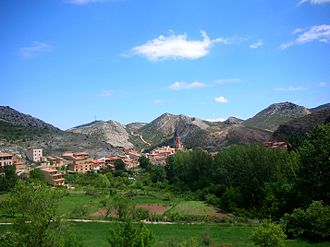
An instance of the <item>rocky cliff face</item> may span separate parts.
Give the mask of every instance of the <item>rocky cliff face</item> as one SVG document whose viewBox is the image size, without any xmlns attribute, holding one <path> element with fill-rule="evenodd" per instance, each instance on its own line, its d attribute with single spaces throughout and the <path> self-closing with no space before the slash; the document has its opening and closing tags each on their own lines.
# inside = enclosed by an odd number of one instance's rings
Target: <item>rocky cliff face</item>
<svg viewBox="0 0 330 247">
<path fill-rule="evenodd" d="M 280 125 L 290 121 L 297 118 L 310 114 L 310 112 L 307 108 L 295 104 L 290 102 L 285 102 L 283 103 L 278 103 L 270 105 L 270 106 L 258 113 L 253 117 L 243 122 L 243 126 L 244 125 L 248 127 L 257 128 L 270 131 L 272 132 L 276 130 Z"/>
<path fill-rule="evenodd" d="M 111 121 L 96 121 L 89 124 L 84 125 L 72 128 L 67 131 L 69 132 L 78 133 L 87 135 L 92 136 L 112 145 L 112 146 L 116 147 L 133 148 L 134 146 L 129 140 L 131 135 L 125 125 L 123 125 L 118 122 L 110 120 Z"/>
</svg>

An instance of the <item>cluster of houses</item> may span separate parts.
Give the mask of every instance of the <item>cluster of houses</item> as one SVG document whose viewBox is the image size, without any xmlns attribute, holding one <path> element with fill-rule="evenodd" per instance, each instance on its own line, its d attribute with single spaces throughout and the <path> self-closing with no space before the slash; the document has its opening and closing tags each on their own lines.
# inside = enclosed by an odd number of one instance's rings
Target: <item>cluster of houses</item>
<svg viewBox="0 0 330 247">
<path fill-rule="evenodd" d="M 54 186 L 66 184 L 62 175 L 62 173 L 75 173 L 98 172 L 107 169 L 114 169 L 116 160 L 122 160 L 125 165 L 128 169 L 140 166 L 139 165 L 139 158 L 143 156 L 147 157 L 152 164 L 165 165 L 168 157 L 173 155 L 179 151 L 184 151 L 184 147 L 179 136 L 176 136 L 176 148 L 168 146 L 159 147 L 154 149 L 149 153 L 141 153 L 133 149 L 123 150 L 123 154 L 103 157 L 98 159 L 94 159 L 86 152 L 76 152 L 66 151 L 60 156 L 43 156 L 43 149 L 31 149 L 26 155 L 29 161 L 33 162 L 34 166 L 27 165 L 21 154 L 8 150 L 0 151 L 0 168 L 7 166 L 15 166 L 18 175 L 27 174 L 34 168 L 39 168 L 43 174 L 46 182 Z M 269 148 L 288 149 L 288 144 L 285 142 L 276 142 L 270 141 L 263 144 Z M 218 152 L 214 152 L 210 155 L 215 156 Z"/>
<path fill-rule="evenodd" d="M 174 148 L 169 146 L 159 147 L 148 153 L 143 154 L 133 149 L 122 150 L 124 151 L 122 155 L 116 155 L 103 157 L 98 159 L 94 159 L 86 152 L 76 152 L 66 151 L 60 156 L 43 156 L 43 149 L 38 148 L 30 150 L 27 154 L 27 158 L 34 166 L 26 164 L 26 160 L 18 153 L 8 150 L 4 151 L 0 151 L 0 168 L 6 166 L 11 165 L 15 166 L 17 174 L 19 175 L 23 173 L 28 174 L 33 168 L 31 167 L 38 168 L 42 172 L 47 183 L 55 186 L 58 185 L 64 185 L 65 181 L 61 174 L 65 172 L 70 173 L 75 173 L 98 172 L 101 170 L 109 169 L 113 169 L 117 160 L 122 160 L 125 165 L 128 169 L 140 166 L 139 165 L 139 158 L 143 155 L 150 159 L 151 163 L 156 164 L 165 165 L 168 157 L 175 154 L 178 151 L 183 151 L 184 147 L 181 141 L 180 137 L 176 137 L 176 147 Z"/>
</svg>

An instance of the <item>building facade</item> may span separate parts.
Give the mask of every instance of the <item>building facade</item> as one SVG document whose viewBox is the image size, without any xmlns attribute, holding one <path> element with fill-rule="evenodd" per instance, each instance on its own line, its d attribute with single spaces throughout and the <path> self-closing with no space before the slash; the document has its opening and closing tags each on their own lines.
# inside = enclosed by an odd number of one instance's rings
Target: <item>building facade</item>
<svg viewBox="0 0 330 247">
<path fill-rule="evenodd" d="M 13 165 L 13 155 L 5 152 L 0 152 L 0 168 L 5 167 L 3 166 Z"/>
<path fill-rule="evenodd" d="M 30 160 L 34 162 L 40 162 L 42 161 L 43 153 L 43 149 L 33 149 L 27 154 L 29 155 L 27 155 Z"/>
<path fill-rule="evenodd" d="M 59 173 L 56 169 L 48 168 L 43 168 L 41 169 L 40 169 L 44 176 L 46 182 L 51 185 L 55 186 L 64 185 L 64 178 L 63 178 L 61 173 Z"/>
</svg>

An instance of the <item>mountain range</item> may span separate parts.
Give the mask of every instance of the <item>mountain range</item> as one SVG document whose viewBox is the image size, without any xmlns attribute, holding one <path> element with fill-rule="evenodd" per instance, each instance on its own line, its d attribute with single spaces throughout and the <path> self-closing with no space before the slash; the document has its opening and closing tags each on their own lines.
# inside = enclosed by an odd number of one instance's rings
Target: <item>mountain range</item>
<svg viewBox="0 0 330 247">
<path fill-rule="evenodd" d="M 211 122 L 196 118 L 183 115 L 174 115 L 166 112 L 148 124 L 138 122 L 125 125 L 113 120 L 105 121 L 96 121 L 71 128 L 65 131 L 59 129 L 41 120 L 19 112 L 7 106 L 0 106 L 0 146 L 10 145 L 24 149 L 35 147 L 41 147 L 50 153 L 58 153 L 68 150 L 76 151 L 81 150 L 88 150 L 92 155 L 97 156 L 121 152 L 121 148 L 135 148 L 141 150 L 149 150 L 160 145 L 174 145 L 176 135 L 180 136 L 184 145 L 189 148 L 194 148 L 198 147 L 213 150 L 233 144 L 259 143 L 272 139 L 280 139 L 294 131 L 296 127 L 301 132 L 308 131 L 318 123 L 325 123 L 330 121 L 330 103 L 310 109 L 288 102 L 284 102 L 271 105 L 245 121 L 231 116 L 224 122 Z"/>
</svg>

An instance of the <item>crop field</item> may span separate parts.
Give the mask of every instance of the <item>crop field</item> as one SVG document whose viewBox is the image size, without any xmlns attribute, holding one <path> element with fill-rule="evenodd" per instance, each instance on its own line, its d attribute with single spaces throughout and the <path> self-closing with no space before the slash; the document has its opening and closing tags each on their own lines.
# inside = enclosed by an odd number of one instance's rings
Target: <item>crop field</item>
<svg viewBox="0 0 330 247">
<path fill-rule="evenodd" d="M 210 237 L 211 246 L 215 246 L 220 247 L 220 246 L 241 247 L 250 247 L 254 246 L 249 237 L 254 229 L 254 227 L 248 226 L 217 225 L 201 224 L 151 224 L 146 226 L 154 233 L 155 239 L 155 247 L 166 247 L 170 243 L 178 243 L 195 238 L 202 246 L 202 236 L 206 234 Z M 92 247 L 96 246 L 101 247 L 108 247 L 107 239 L 109 235 L 110 229 L 116 228 L 116 224 L 112 223 L 103 223 L 93 222 L 89 223 L 79 222 L 77 223 L 70 223 L 74 228 L 76 233 L 79 234 L 86 247 Z M 287 240 L 286 243 L 287 247 L 326 247 L 330 246 L 330 242 L 316 243 L 310 243 L 298 240 Z M 0 225 L 0 233 L 5 232 L 12 227 L 9 225 Z"/>
</svg>

